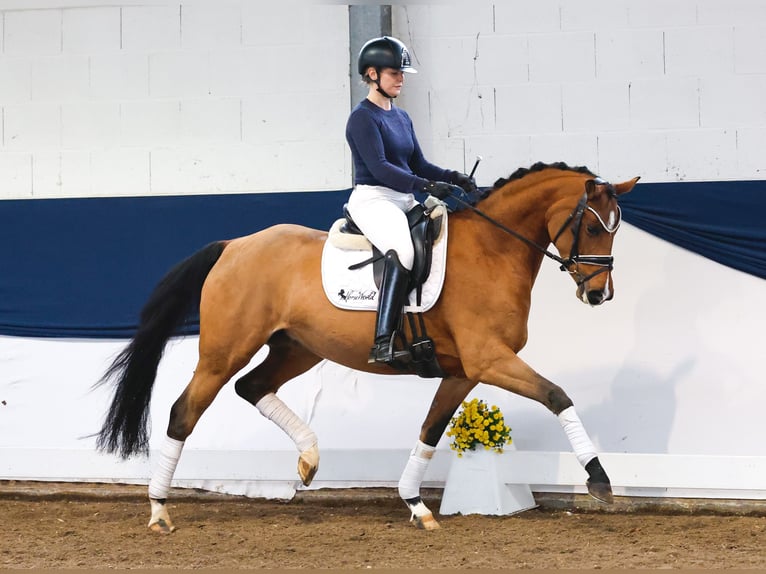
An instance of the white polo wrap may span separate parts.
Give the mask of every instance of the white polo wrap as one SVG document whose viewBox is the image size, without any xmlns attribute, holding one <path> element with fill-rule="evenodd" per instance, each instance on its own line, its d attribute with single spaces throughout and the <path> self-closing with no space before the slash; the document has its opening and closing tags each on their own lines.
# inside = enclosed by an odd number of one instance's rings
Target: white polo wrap
<svg viewBox="0 0 766 574">
<path fill-rule="evenodd" d="M 411 452 L 407 463 L 398 484 L 398 489 L 400 497 L 405 500 L 414 498 L 420 496 L 420 487 L 424 476 L 436 448 L 425 444 L 419 440 Z"/>
<path fill-rule="evenodd" d="M 148 493 L 150 499 L 166 499 L 168 494 L 173 476 L 185 442 L 176 440 L 166 435 L 165 441 L 162 448 L 149 484 Z"/>
<path fill-rule="evenodd" d="M 273 422 L 285 432 L 294 442 L 299 452 L 303 452 L 310 448 L 317 443 L 317 436 L 286 404 L 273 393 L 269 393 L 259 400 L 255 405 L 261 414 Z"/>
<path fill-rule="evenodd" d="M 583 467 L 594 458 L 597 456 L 595 448 L 588 436 L 573 406 L 570 406 L 562 411 L 558 416 L 560 422 L 578 460 Z"/>
</svg>

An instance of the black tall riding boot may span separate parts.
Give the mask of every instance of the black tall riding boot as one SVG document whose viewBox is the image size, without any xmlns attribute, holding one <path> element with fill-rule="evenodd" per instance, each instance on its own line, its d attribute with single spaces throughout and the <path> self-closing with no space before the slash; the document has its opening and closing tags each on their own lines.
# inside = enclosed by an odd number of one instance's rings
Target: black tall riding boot
<svg viewBox="0 0 766 574">
<path fill-rule="evenodd" d="M 402 310 L 406 302 L 408 285 L 410 273 L 400 262 L 396 251 L 390 249 L 385 255 L 385 264 L 379 293 L 377 317 L 375 335 L 375 343 L 370 352 L 368 363 L 378 362 L 389 363 L 394 359 L 394 337 L 400 323 Z"/>
</svg>

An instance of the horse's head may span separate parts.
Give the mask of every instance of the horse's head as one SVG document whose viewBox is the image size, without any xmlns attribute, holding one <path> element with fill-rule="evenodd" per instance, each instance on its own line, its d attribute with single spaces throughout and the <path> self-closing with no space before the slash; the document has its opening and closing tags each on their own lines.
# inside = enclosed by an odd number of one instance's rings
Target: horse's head
<svg viewBox="0 0 766 574">
<path fill-rule="evenodd" d="M 548 223 L 552 240 L 563 259 L 562 270 L 568 271 L 576 283 L 578 299 L 590 305 L 598 305 L 613 298 L 613 286 L 611 272 L 613 265 L 612 248 L 614 235 L 619 227 L 621 220 L 621 212 L 617 201 L 619 196 L 629 192 L 640 177 L 618 184 L 612 184 L 597 177 L 585 180 L 583 192 L 577 198 L 577 203 L 572 207 L 571 202 L 560 202 L 561 208 L 552 213 Z"/>
</svg>

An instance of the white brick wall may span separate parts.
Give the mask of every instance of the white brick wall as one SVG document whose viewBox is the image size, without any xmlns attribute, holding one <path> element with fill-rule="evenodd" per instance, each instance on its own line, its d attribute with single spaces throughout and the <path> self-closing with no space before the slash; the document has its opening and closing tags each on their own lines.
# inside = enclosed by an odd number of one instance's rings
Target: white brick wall
<svg viewBox="0 0 766 574">
<path fill-rule="evenodd" d="M 606 82 L 597 82 L 568 83 L 563 86 L 563 104 L 562 108 L 563 128 L 565 132 L 606 132 L 626 129 L 630 126 L 629 115 L 629 90 L 625 82 L 616 81 Z"/>
<path fill-rule="evenodd" d="M 350 156 L 343 135 L 349 107 L 349 66 L 347 5 L 318 3 L 166 0 L 144 5 L 134 2 L 28 0 L 0 6 L 0 197 L 75 196 L 81 194 L 203 193 L 345 188 L 351 184 Z M 761 179 L 766 122 L 766 1 L 753 0 L 538 0 L 534 2 L 481 0 L 469 3 L 393 4 L 394 33 L 409 45 L 420 74 L 409 77 L 400 103 L 410 112 L 429 160 L 451 167 L 470 169 L 477 153 L 486 158 L 477 176 L 483 185 L 537 160 L 586 164 L 612 180 L 642 175 L 645 180 Z"/>
<path fill-rule="evenodd" d="M 31 100 L 31 68 L 27 60 L 11 57 L 0 58 L 0 88 L 0 101 L 4 104 L 12 104 Z"/>
<path fill-rule="evenodd" d="M 149 97 L 149 56 L 144 53 L 123 52 L 116 54 L 92 54 L 89 59 L 90 69 L 90 100 L 97 99 L 111 101 L 121 101 L 131 99 L 145 99 Z"/>
<path fill-rule="evenodd" d="M 731 74 L 734 70 L 734 36 L 732 27 L 706 26 L 697 26 L 692 28 L 669 29 L 665 33 L 666 70 L 668 76 L 679 76 L 706 77 L 718 75 Z"/>
<path fill-rule="evenodd" d="M 761 0 L 553 0 L 498 2 L 448 3 L 435 7 L 394 5 L 394 34 L 408 42 L 417 56 L 421 75 L 409 81 L 401 102 L 412 114 L 424 149 L 435 163 L 454 162 L 455 149 L 464 149 L 462 164 L 470 166 L 476 153 L 490 159 L 479 169 L 478 182 L 485 185 L 514 168 L 540 160 L 584 164 L 615 180 L 641 175 L 644 181 L 740 179 L 760 179 L 764 171 L 763 151 L 766 126 L 766 3 Z M 499 146 L 496 151 L 481 146 Z"/>
<path fill-rule="evenodd" d="M 699 81 L 695 78 L 674 78 L 665 77 L 639 80 L 630 83 L 630 113 L 631 125 L 634 129 L 641 130 L 687 128 L 697 127 L 699 123 Z"/>
<path fill-rule="evenodd" d="M 70 8 L 62 11 L 62 49 L 64 53 L 89 54 L 120 51 L 121 47 L 120 24 L 121 12 L 119 7 L 107 7 L 101 8 L 95 7 L 93 8 Z"/>
<path fill-rule="evenodd" d="M 10 11 L 4 12 L 4 35 L 3 56 L 11 56 L 57 55 L 61 53 L 62 43 L 62 10 L 30 10 L 28 11 Z"/>
<path fill-rule="evenodd" d="M 3 118 L 4 129 L 3 138 L 3 151 L 21 151 L 29 153 L 40 150 L 46 151 L 59 149 L 61 144 L 61 107 L 54 103 L 29 103 L 5 106 Z"/>
<path fill-rule="evenodd" d="M 756 128 L 742 128 L 737 130 L 738 169 L 738 173 L 750 173 L 762 178 L 766 176 L 766 154 L 762 151 L 766 149 L 766 127 L 760 127 Z"/>
<path fill-rule="evenodd" d="M 725 81 L 718 79 L 701 79 L 700 84 L 700 121 L 702 128 L 717 127 L 721 128 L 732 127 L 766 126 L 766 75 L 757 75 L 733 75 Z"/>
<path fill-rule="evenodd" d="M 348 8 L 343 5 L 298 5 L 294 3 L 204 0 L 187 2 L 169 0 L 143 5 L 133 2 L 30 0 L 0 8 L 0 198 L 57 197 L 341 189 L 351 184 L 351 167 L 343 132 L 349 109 Z"/>
<path fill-rule="evenodd" d="M 181 48 L 191 50 L 206 50 L 216 48 L 235 48 L 242 44 L 241 8 L 239 3 L 211 2 L 205 3 L 184 3 L 181 8 Z"/>
<path fill-rule="evenodd" d="M 96 101 L 94 102 L 86 102 L 66 103 L 61 106 L 62 149 L 71 150 L 88 150 L 92 148 L 108 148 L 120 146 L 120 103 L 108 101 Z"/>
<path fill-rule="evenodd" d="M 616 30 L 608 29 L 596 31 L 596 74 L 599 79 L 608 79 L 628 81 L 635 79 L 663 76 L 664 70 L 664 39 L 662 30 Z"/>
<path fill-rule="evenodd" d="M 180 3 L 166 6 L 126 6 L 121 9 L 122 19 L 122 49 L 128 53 L 137 52 L 144 54 L 165 50 L 179 49 L 181 45 L 180 36 L 181 32 L 180 19 L 181 8 Z"/>
<path fill-rule="evenodd" d="M 766 74 L 766 42 L 763 41 L 766 36 L 766 16 L 754 22 L 734 28 L 734 48 L 735 58 L 734 71 L 739 74 Z"/>
<path fill-rule="evenodd" d="M 56 56 L 47 56 L 34 59 L 31 63 L 31 96 L 34 101 L 54 102 L 59 101 L 82 101 L 88 98 L 89 80 L 89 62 L 87 56 L 79 56 L 60 55 Z"/>
<path fill-rule="evenodd" d="M 561 30 L 561 3 L 557 0 L 539 0 L 534 2 L 523 2 L 515 1 L 494 3 L 494 32 L 501 34 L 523 34 L 552 33 Z M 470 8 L 461 10 L 457 19 L 453 11 L 451 15 L 453 23 L 462 22 L 466 12 L 471 12 Z M 458 8 L 450 7 L 451 11 Z"/>
<path fill-rule="evenodd" d="M 32 187 L 32 155 L 28 153 L 24 153 L 8 151 L 4 151 L 0 156 L 0 180 L 3 186 L 3 197 L 19 197 L 29 194 Z"/>
</svg>

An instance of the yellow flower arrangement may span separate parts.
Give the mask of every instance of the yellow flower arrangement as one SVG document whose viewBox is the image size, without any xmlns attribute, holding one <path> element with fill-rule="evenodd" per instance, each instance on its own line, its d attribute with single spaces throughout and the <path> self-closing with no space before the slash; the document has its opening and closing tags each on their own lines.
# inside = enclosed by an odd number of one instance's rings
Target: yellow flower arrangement
<svg viewBox="0 0 766 574">
<path fill-rule="evenodd" d="M 451 419 L 449 428 L 446 435 L 453 438 L 450 448 L 457 452 L 458 457 L 462 457 L 462 453 L 467 450 L 473 450 L 478 446 L 483 446 L 485 450 L 493 450 L 499 453 L 503 453 L 503 446 L 512 442 L 510 434 L 511 428 L 506 425 L 501 410 L 495 405 L 488 407 L 485 401 L 475 398 L 470 401 L 463 401 L 461 411 Z"/>
</svg>

